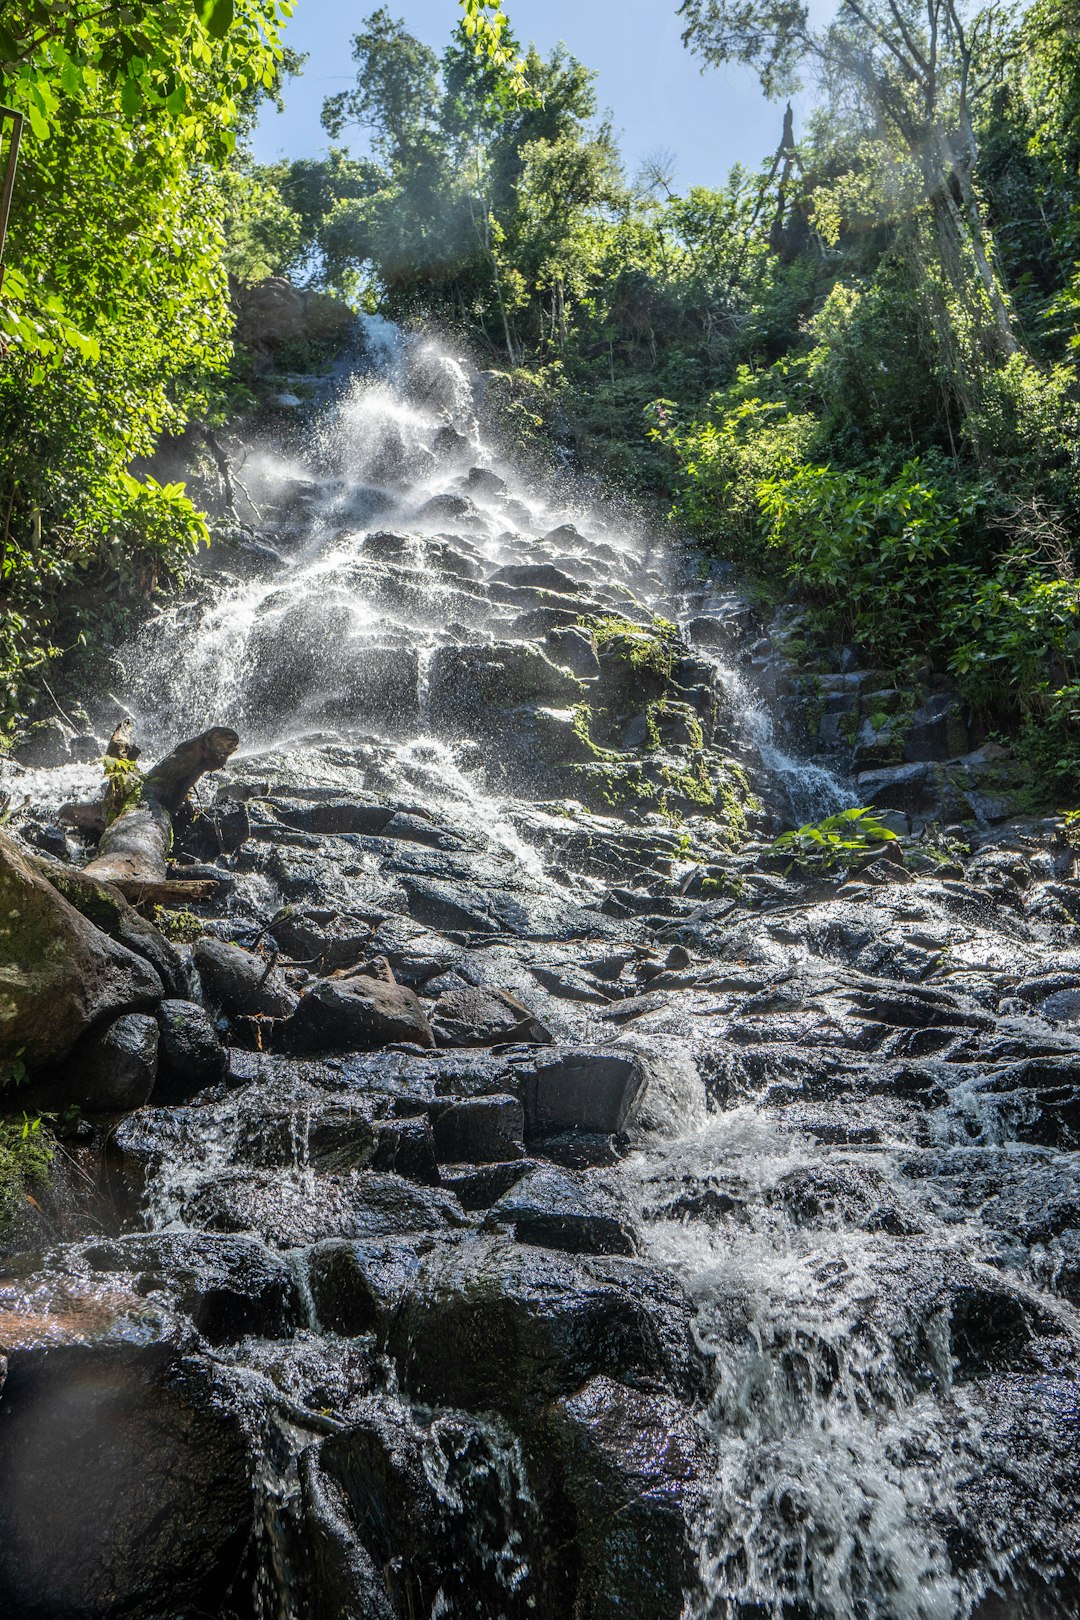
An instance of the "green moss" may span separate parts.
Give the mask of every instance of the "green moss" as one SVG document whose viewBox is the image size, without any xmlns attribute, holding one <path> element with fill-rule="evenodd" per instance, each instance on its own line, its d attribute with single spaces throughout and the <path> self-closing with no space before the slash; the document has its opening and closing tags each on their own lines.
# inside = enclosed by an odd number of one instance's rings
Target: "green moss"
<svg viewBox="0 0 1080 1620">
<path fill-rule="evenodd" d="M 154 917 L 155 925 L 165 937 L 174 943 L 187 944 L 192 943 L 201 937 L 206 931 L 206 920 L 187 910 L 170 911 L 158 908 Z"/>
<path fill-rule="evenodd" d="M 55 1142 L 40 1118 L 31 1118 L 24 1113 L 20 1119 L 0 1119 L 0 1239 L 31 1196 L 44 1192 L 50 1183 L 55 1147 Z"/>
<path fill-rule="evenodd" d="M 598 654 L 605 652 L 639 672 L 648 672 L 665 681 L 671 679 L 678 639 L 678 626 L 660 617 L 654 617 L 650 626 L 643 626 L 618 615 L 583 617 L 577 622 L 590 632 L 594 648 Z"/>
</svg>

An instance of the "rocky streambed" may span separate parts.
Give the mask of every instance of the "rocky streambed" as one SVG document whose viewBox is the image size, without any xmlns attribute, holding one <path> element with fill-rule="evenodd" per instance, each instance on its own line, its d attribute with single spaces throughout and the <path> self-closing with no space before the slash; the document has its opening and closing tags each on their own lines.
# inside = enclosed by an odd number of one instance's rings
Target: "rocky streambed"
<svg viewBox="0 0 1080 1620">
<path fill-rule="evenodd" d="M 903 759 L 862 758 L 905 843 L 856 853 L 827 874 L 788 869 L 769 849 L 778 826 L 852 802 L 823 765 L 800 763 L 759 693 L 786 670 L 722 575 L 695 578 L 682 561 L 514 477 L 476 436 L 471 379 L 436 349 L 415 345 L 390 382 L 362 382 L 330 411 L 305 465 L 264 464 L 260 537 L 213 554 L 202 585 L 124 654 L 123 696 L 162 747 L 211 720 L 237 726 L 246 744 L 177 832 L 173 873 L 213 879 L 217 891 L 171 939 L 77 872 L 86 850 L 54 814 L 95 772 L 76 761 L 98 743 L 51 730 L 60 760 L 6 772 L 16 805 L 0 861 L 8 946 L 0 983 L 33 1071 L 11 1105 L 53 1114 L 60 1142 L 51 1186 L 8 1227 L 0 1283 L 0 1593 L 11 1617 L 71 1616 L 525 1620 L 1060 1620 L 1077 1613 L 1080 1241 L 1080 882 L 1063 822 L 1008 820 L 971 752 L 951 758 L 931 715 Z M 11 920 L 47 915 L 66 947 L 32 959 Z M 838 672 L 824 711 L 851 703 L 860 678 Z"/>
</svg>

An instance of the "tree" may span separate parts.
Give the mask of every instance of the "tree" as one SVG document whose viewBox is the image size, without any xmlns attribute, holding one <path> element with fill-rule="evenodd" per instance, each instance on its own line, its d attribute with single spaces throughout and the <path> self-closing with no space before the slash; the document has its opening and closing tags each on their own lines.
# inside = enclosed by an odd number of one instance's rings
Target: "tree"
<svg viewBox="0 0 1080 1620">
<path fill-rule="evenodd" d="M 816 68 L 837 100 L 852 99 L 891 145 L 900 149 L 919 175 L 924 198 L 934 215 L 939 263 L 950 284 L 970 307 L 973 283 L 987 312 L 997 352 L 1007 357 L 1020 349 L 995 261 L 976 180 L 979 152 L 976 125 L 983 100 L 1001 77 L 1005 56 L 1001 46 L 1006 13 L 1001 5 L 978 11 L 966 0 L 841 0 L 834 21 L 823 29 L 811 26 L 807 0 L 683 0 L 679 13 L 686 19 L 685 42 L 710 66 L 735 61 L 754 67 L 769 95 L 793 88 L 804 63 Z"/>
<path fill-rule="evenodd" d="M 7 0 L 0 24 L 0 98 L 26 115 L 28 126 L 13 207 L 0 324 L 0 730 L 19 713 L 29 671 L 79 637 L 107 637 L 128 603 L 150 593 L 206 535 L 206 526 L 180 488 L 133 476 L 131 465 L 152 452 L 161 433 L 180 430 L 227 368 L 231 335 L 220 178 L 235 144 L 235 126 L 259 91 L 275 86 L 282 58 L 277 32 L 292 0 L 132 0 Z"/>
</svg>

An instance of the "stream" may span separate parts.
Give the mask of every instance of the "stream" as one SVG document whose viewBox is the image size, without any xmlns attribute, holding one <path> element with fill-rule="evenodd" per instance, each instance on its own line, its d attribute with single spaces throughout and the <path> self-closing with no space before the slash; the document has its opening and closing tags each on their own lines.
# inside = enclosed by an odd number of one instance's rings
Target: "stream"
<svg viewBox="0 0 1080 1620">
<path fill-rule="evenodd" d="M 778 654 L 728 576 L 570 482 L 515 469 L 478 427 L 484 384 L 442 348 L 370 318 L 363 353 L 297 448 L 254 452 L 242 474 L 261 515 L 256 539 L 212 548 L 192 589 L 120 652 L 117 689 L 149 758 L 211 723 L 234 726 L 244 740 L 226 772 L 200 788 L 201 814 L 176 858 L 221 878 L 201 939 L 175 948 L 184 1001 L 205 1005 L 227 1052 L 162 1056 L 149 1100 L 71 1127 L 83 1195 L 0 1267 L 0 1322 L 14 1338 L 0 1404 L 0 1603 L 5 1616 L 407 1620 L 1065 1620 L 1080 1611 L 1080 1182 L 1080 883 L 1060 821 L 999 821 L 908 864 L 878 857 L 830 875 L 787 870 L 768 853 L 776 831 L 857 803 L 854 788 L 804 751 Z M 64 800 L 93 795 L 98 765 L 16 771 L 25 839 L 38 840 Z M 381 1035 L 356 1012 L 356 985 L 400 988 Z M 243 818 L 247 836 L 224 848 L 224 811 Z"/>
</svg>

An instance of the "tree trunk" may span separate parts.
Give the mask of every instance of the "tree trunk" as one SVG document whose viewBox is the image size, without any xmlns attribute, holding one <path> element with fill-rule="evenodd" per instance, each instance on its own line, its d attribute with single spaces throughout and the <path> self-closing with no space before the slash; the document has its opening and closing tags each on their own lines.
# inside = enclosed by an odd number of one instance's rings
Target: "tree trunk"
<svg viewBox="0 0 1080 1620">
<path fill-rule="evenodd" d="M 214 728 L 179 745 L 169 756 L 155 765 L 142 781 L 139 800 L 118 815 L 104 830 L 96 858 L 86 866 L 87 875 L 114 885 L 128 900 L 156 902 L 200 899 L 213 890 L 213 882 L 167 881 L 167 863 L 173 837 L 172 817 L 205 772 L 223 768 L 239 743 L 238 734 L 225 728 Z"/>
</svg>

